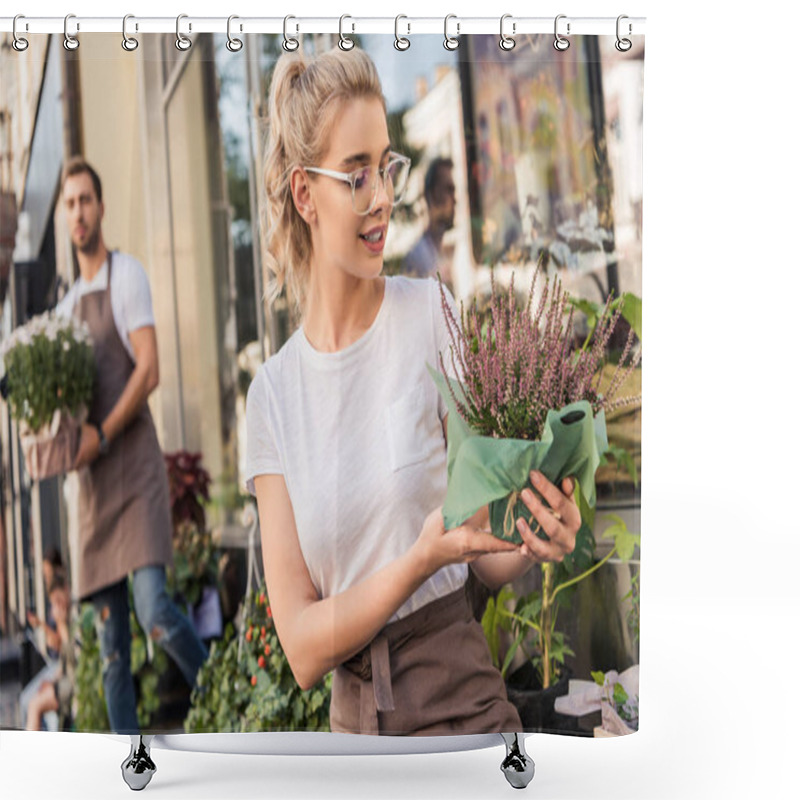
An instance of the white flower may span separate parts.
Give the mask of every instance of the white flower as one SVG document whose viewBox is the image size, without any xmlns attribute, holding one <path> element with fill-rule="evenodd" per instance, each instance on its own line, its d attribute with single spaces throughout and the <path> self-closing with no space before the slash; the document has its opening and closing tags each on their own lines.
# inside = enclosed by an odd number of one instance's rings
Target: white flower
<svg viewBox="0 0 800 800">
<path fill-rule="evenodd" d="M 70 345 L 69 341 L 64 341 L 63 344 L 63 348 L 64 352 L 68 352 L 70 349 Z"/>
</svg>

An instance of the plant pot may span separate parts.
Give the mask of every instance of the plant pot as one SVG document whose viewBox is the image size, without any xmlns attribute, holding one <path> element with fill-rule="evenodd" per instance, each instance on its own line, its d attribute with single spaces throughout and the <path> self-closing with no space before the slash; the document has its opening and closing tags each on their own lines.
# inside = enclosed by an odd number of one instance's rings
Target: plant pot
<svg viewBox="0 0 800 800">
<path fill-rule="evenodd" d="M 72 469 L 78 452 L 82 425 L 88 415 L 84 408 L 75 417 L 67 411 L 57 409 L 50 424 L 35 432 L 31 431 L 24 425 L 20 424 L 20 441 L 29 475 L 36 481 L 67 473 Z"/>
<path fill-rule="evenodd" d="M 542 688 L 537 673 L 531 662 L 527 662 L 508 677 L 506 684 L 508 698 L 517 708 L 525 731 L 556 732 L 580 735 L 592 735 L 579 728 L 576 718 L 557 713 L 554 709 L 556 697 L 567 694 L 571 671 L 567 668 L 562 668 L 562 674 L 558 681 L 546 689 Z"/>
</svg>

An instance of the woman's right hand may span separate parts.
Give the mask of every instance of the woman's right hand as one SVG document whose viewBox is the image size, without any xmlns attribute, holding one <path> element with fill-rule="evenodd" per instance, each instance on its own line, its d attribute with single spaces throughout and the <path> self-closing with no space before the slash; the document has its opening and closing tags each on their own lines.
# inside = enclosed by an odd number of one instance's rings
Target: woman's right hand
<svg viewBox="0 0 800 800">
<path fill-rule="evenodd" d="M 504 541 L 486 532 L 480 530 L 468 521 L 462 525 L 446 531 L 441 506 L 427 516 L 420 534 L 412 549 L 416 550 L 424 571 L 426 578 L 445 566 L 456 563 L 468 563 L 487 553 L 518 551 L 518 546 L 509 541 Z"/>
</svg>

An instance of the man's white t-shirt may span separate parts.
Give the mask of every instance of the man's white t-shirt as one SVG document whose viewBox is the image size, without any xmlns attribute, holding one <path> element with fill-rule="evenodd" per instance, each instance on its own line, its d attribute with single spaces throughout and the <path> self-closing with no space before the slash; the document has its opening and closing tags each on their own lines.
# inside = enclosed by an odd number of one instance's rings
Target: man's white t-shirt
<svg viewBox="0 0 800 800">
<path fill-rule="evenodd" d="M 125 348 L 135 362 L 135 358 L 128 334 L 142 327 L 155 325 L 151 293 L 147 275 L 141 263 L 129 254 L 115 251 L 113 255 L 111 298 L 112 313 L 115 325 Z M 105 291 L 108 286 L 108 265 L 106 260 L 91 282 L 86 283 L 80 276 L 57 306 L 56 313 L 63 317 L 71 316 L 78 299 L 86 294 L 99 291 Z"/>
<path fill-rule="evenodd" d="M 438 280 L 390 276 L 385 279 L 384 300 L 372 326 L 355 343 L 336 353 L 319 352 L 310 345 L 301 326 L 259 369 L 249 389 L 247 399 L 247 488 L 254 493 L 254 477 L 263 474 L 283 474 L 293 508 L 300 546 L 314 586 L 322 599 L 343 592 L 407 552 L 418 538 L 427 515 L 444 502 L 447 482 L 446 445 L 441 423 L 447 411 L 425 364 L 438 368 L 439 350 L 449 367 L 450 340 L 444 319 Z M 389 618 L 392 622 L 459 588 L 467 580 L 467 564 L 456 564 L 439 569 Z M 448 303 L 459 320 L 452 295 L 445 288 Z"/>
</svg>

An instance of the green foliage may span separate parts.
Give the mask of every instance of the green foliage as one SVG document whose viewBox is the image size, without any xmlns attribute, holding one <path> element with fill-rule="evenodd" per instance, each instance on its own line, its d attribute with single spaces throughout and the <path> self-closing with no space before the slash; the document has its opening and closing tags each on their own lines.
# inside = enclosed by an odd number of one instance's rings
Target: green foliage
<svg viewBox="0 0 800 800">
<path fill-rule="evenodd" d="M 82 732 L 108 731 L 109 727 L 103 687 L 99 644 L 94 626 L 94 610 L 90 604 L 82 604 L 79 617 L 79 637 L 80 647 L 76 661 L 74 696 L 76 706 L 75 729 Z"/>
<path fill-rule="evenodd" d="M 509 633 L 511 626 L 510 619 L 499 610 L 509 601 L 514 599 L 514 591 L 507 585 L 502 587 L 496 598 L 491 596 L 488 600 L 482 619 L 482 624 L 494 665 L 500 668 L 499 657 L 499 637 L 500 629 Z"/>
<path fill-rule="evenodd" d="M 580 582 L 597 570 L 615 554 L 624 562 L 629 561 L 640 542 L 640 535 L 631 533 L 622 519 L 613 513 L 605 516 L 613 523 L 604 532 L 602 538 L 614 538 L 614 546 L 602 560 L 596 563 L 594 557 L 594 539 L 589 525 L 585 521 L 578 533 L 575 552 L 560 564 L 542 563 L 542 589 L 518 598 L 513 612 L 506 607 L 516 596 L 510 586 L 504 586 L 496 600 L 491 597 L 481 620 L 494 663 L 505 677 L 516 650 L 521 649 L 534 666 L 544 688 L 550 686 L 559 676 L 567 655 L 574 655 L 563 632 L 557 630 L 557 619 L 560 606 L 568 605 L 570 594 Z M 499 662 L 499 630 L 510 632 L 515 637 L 501 666 Z M 529 650 L 525 648 L 530 637 L 533 642 Z"/>
<path fill-rule="evenodd" d="M 202 455 L 182 450 L 164 455 L 168 478 L 173 534 L 174 566 L 167 571 L 169 588 L 191 606 L 198 603 L 206 586 L 217 587 L 218 554 L 213 542 L 211 533 L 206 526 L 206 507 L 210 499 L 210 475 L 201 465 Z"/>
<path fill-rule="evenodd" d="M 178 596 L 183 598 L 189 606 L 194 606 L 201 600 L 204 587 L 217 587 L 218 552 L 213 543 L 211 532 L 201 529 L 191 522 L 181 522 L 173 530 L 173 567 L 167 570 L 169 589 Z"/>
<path fill-rule="evenodd" d="M 610 459 L 614 461 L 618 466 L 626 470 L 634 486 L 638 486 L 638 471 L 634 459 L 625 448 L 609 443 L 609 447 L 601 456 L 600 466 L 608 465 Z"/>
<path fill-rule="evenodd" d="M 332 672 L 311 689 L 303 691 L 297 684 L 273 626 L 268 599 L 259 589 L 244 598 L 242 612 L 243 628 L 238 633 L 231 623 L 227 626 L 222 640 L 213 643 L 209 657 L 198 674 L 197 685 L 192 695 L 192 706 L 185 722 L 187 732 L 247 732 L 270 731 L 329 731 L 329 713 Z"/>
<path fill-rule="evenodd" d="M 82 407 L 87 407 L 91 400 L 95 369 L 93 353 L 87 328 L 71 319 L 59 319 L 52 312 L 34 318 L 14 332 L 4 347 L 3 356 L 9 390 L 8 401 L 12 417 L 35 433 L 50 424 L 56 411 L 61 410 L 77 416 Z"/>
<path fill-rule="evenodd" d="M 614 524 L 608 527 L 604 532 L 602 537 L 603 539 L 610 538 L 614 538 L 614 548 L 621 560 L 627 562 L 632 558 L 636 546 L 640 545 L 641 538 L 640 535 L 631 533 L 628 529 L 623 519 L 615 514 L 607 514 L 605 518 L 611 520 Z"/>
<path fill-rule="evenodd" d="M 638 697 L 635 696 L 631 698 L 620 682 L 613 683 L 613 689 L 606 685 L 606 675 L 601 671 L 592 671 L 591 675 L 597 685 L 605 688 L 605 701 L 611 706 L 621 719 L 634 729 L 638 729 Z"/>
<path fill-rule="evenodd" d="M 642 299 L 630 292 L 624 292 L 609 304 L 608 311 L 614 313 L 619 307 L 621 315 L 628 323 L 640 340 L 642 339 Z M 584 345 L 585 348 L 592 338 L 605 306 L 585 299 L 569 297 L 567 302 L 586 315 L 588 332 Z"/>
<path fill-rule="evenodd" d="M 640 633 L 639 624 L 640 619 L 639 590 L 640 570 L 638 570 L 631 576 L 631 588 L 622 599 L 631 601 L 631 608 L 628 614 L 627 621 L 634 645 L 638 645 Z"/>
</svg>

